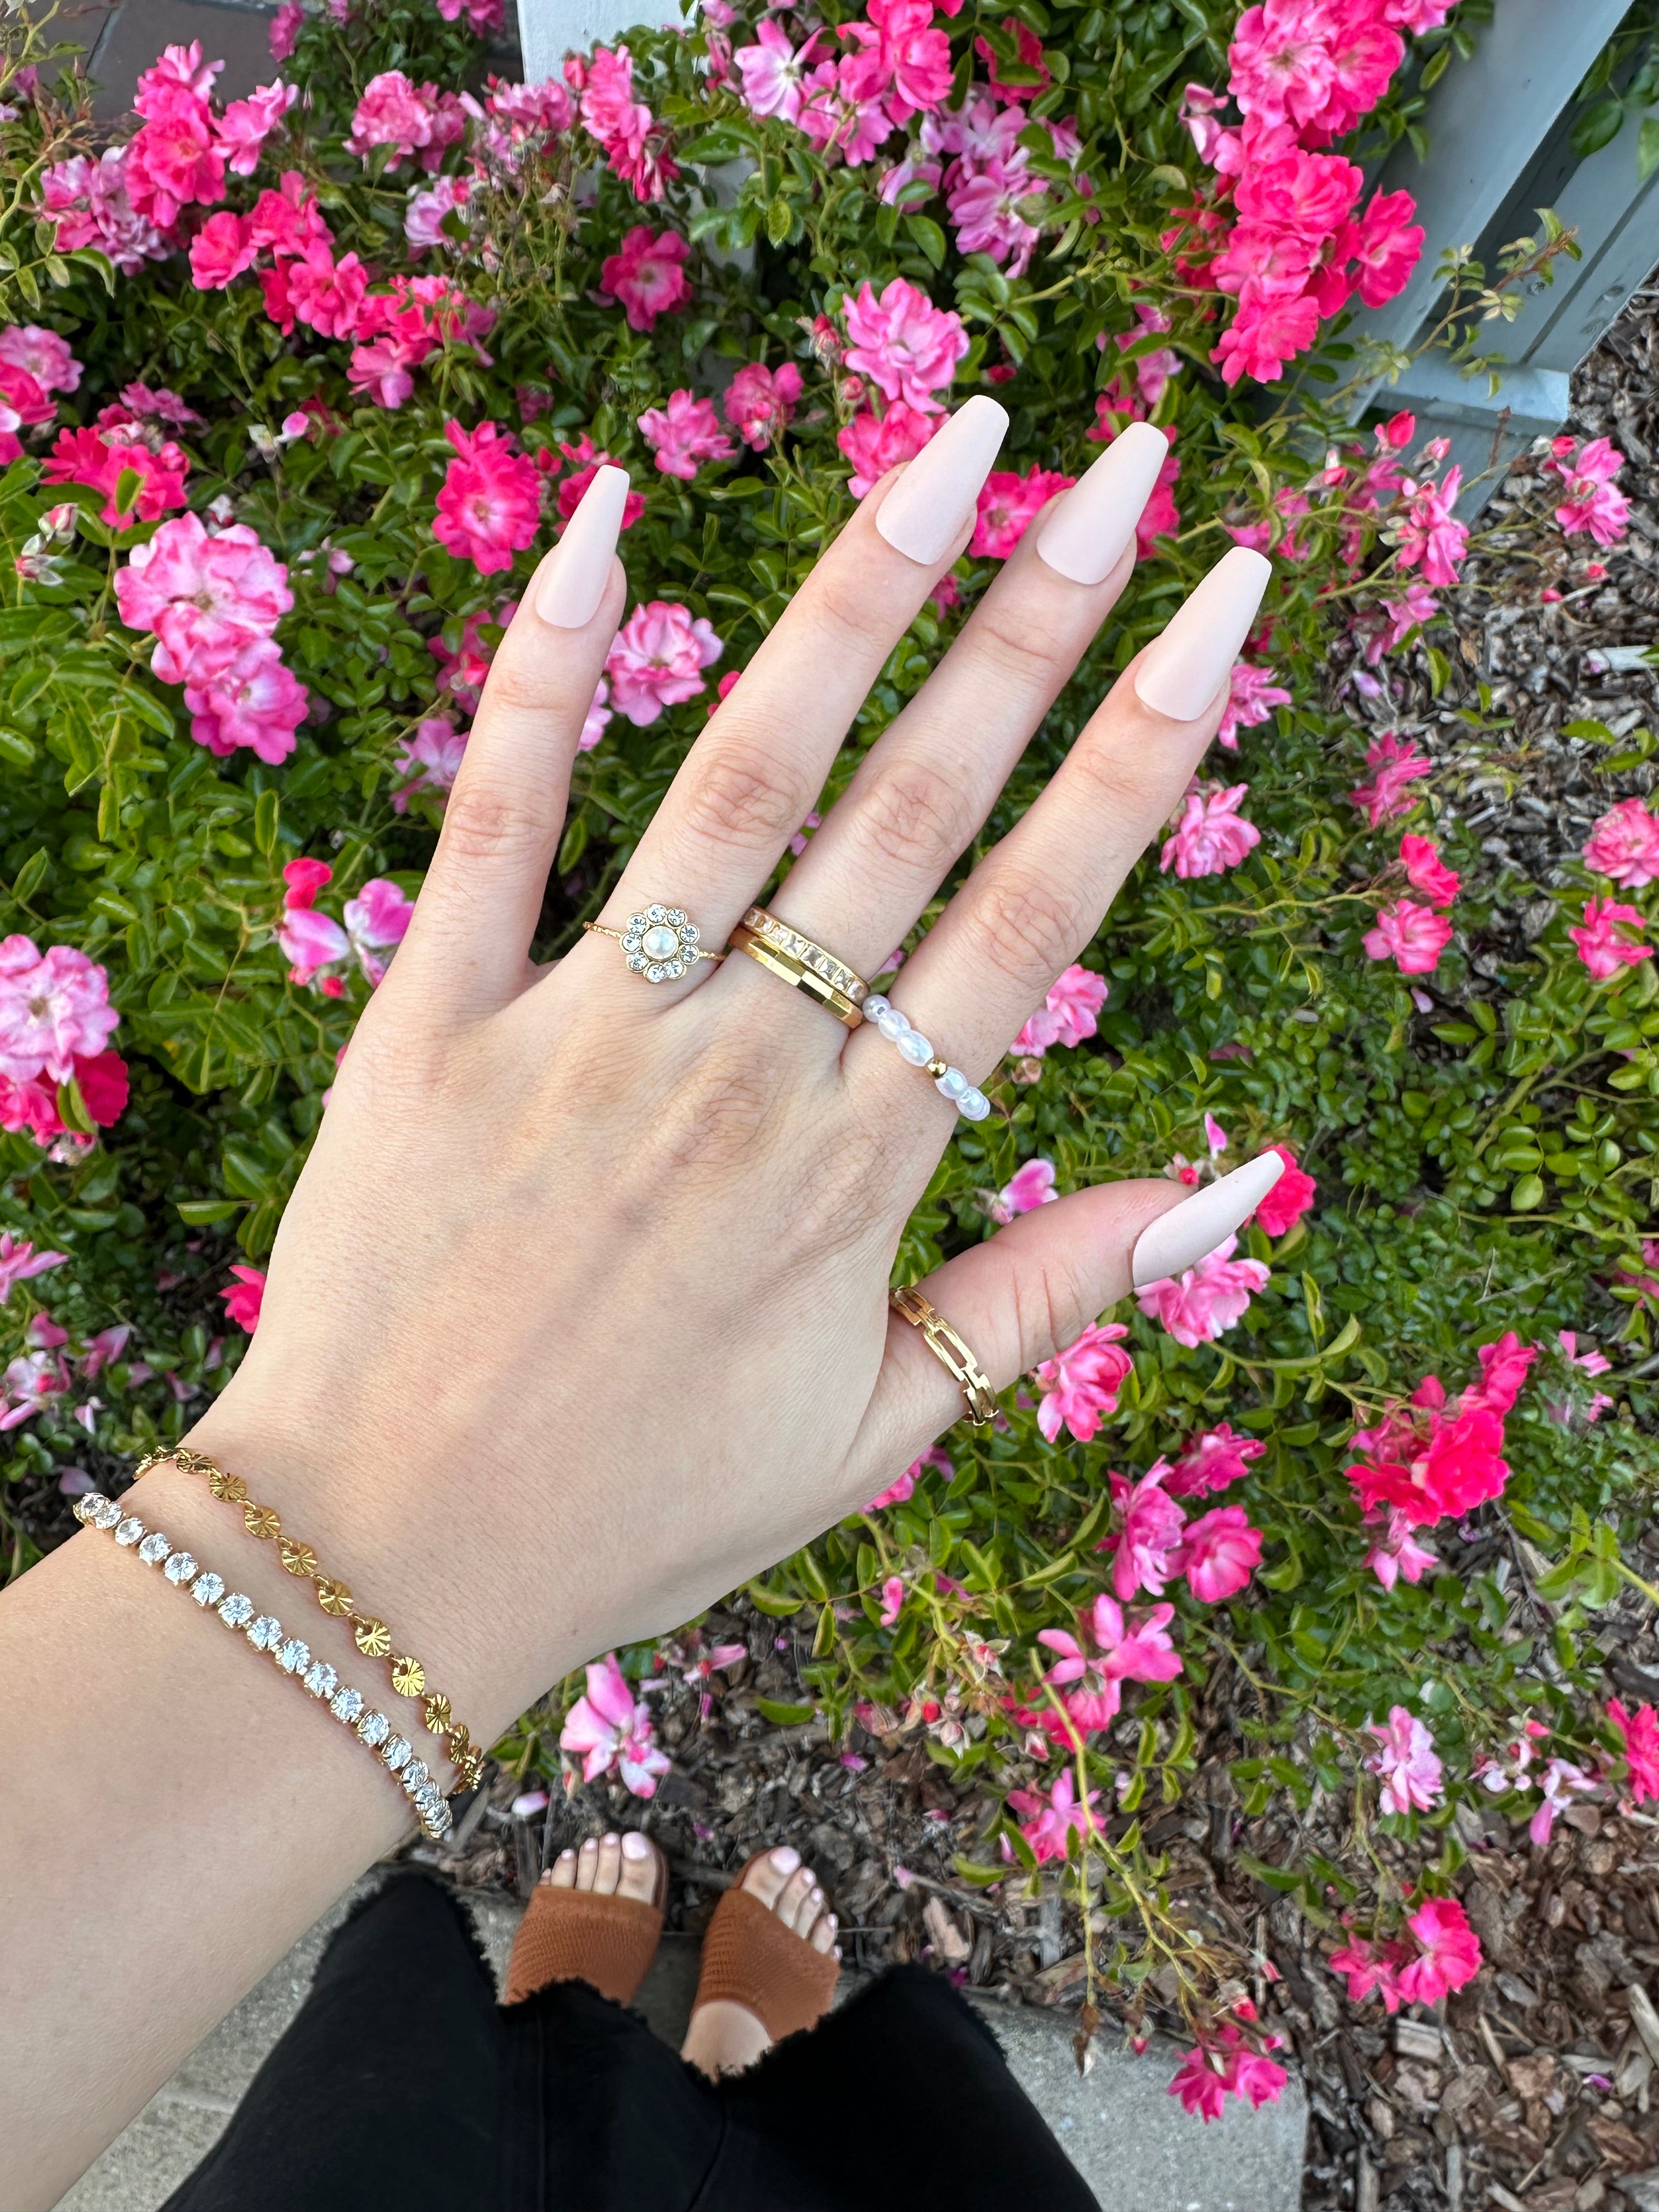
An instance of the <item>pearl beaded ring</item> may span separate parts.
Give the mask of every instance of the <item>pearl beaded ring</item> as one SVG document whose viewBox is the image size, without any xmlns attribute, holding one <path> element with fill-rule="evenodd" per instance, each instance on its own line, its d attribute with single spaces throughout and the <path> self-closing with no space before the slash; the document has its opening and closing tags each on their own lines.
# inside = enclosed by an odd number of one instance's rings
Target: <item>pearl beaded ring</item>
<svg viewBox="0 0 1659 2212">
<path fill-rule="evenodd" d="M 895 1043 L 903 1060 L 933 1076 L 935 1086 L 964 1119 L 978 1123 L 989 1116 L 990 1103 L 959 1068 L 949 1065 L 935 1055 L 933 1046 L 884 996 L 874 993 L 863 1002 L 865 1021 L 873 1024 L 884 1037 Z"/>
</svg>

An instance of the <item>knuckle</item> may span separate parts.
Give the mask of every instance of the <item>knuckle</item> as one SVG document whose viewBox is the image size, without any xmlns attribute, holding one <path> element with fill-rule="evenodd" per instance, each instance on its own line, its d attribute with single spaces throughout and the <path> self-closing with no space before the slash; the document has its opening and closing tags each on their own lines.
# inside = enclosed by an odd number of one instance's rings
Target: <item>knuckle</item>
<svg viewBox="0 0 1659 2212">
<path fill-rule="evenodd" d="M 1069 781 L 1074 778 L 1084 787 L 1083 795 L 1092 818 L 1129 826 L 1135 834 L 1137 846 L 1170 809 L 1167 793 L 1161 811 L 1155 815 L 1151 809 L 1155 799 L 1146 769 L 1146 755 L 1140 753 L 1139 765 L 1120 743 L 1090 741 L 1086 737 L 1073 748 L 1063 771 Z"/>
<path fill-rule="evenodd" d="M 975 644 L 1000 675 L 1027 689 L 1054 690 L 1063 681 L 1076 657 L 1076 645 L 1065 643 L 1054 626 L 1028 605 L 1021 606 L 1017 622 L 1012 611 L 987 603 L 981 610 Z"/>
<path fill-rule="evenodd" d="M 1000 972 L 1023 988 L 1042 990 L 1070 962 L 1090 933 L 1085 918 L 1075 896 L 1056 882 L 1024 874 L 1009 874 L 987 885 L 979 901 L 975 918 L 982 954 Z"/>
<path fill-rule="evenodd" d="M 1021 1372 L 1024 1374 L 1074 1341 L 1098 1309 L 1085 1309 L 1084 1285 L 1072 1270 L 1055 1265 L 1036 1265 L 1016 1271 L 1012 1291 Z"/>
<path fill-rule="evenodd" d="M 713 1054 L 704 1055 L 661 1103 L 653 1119 L 651 1139 L 659 1171 L 670 1177 L 728 1180 L 735 1171 L 757 1167 L 767 1156 L 785 1097 L 777 1071 L 750 1060 L 730 1060 Z"/>
<path fill-rule="evenodd" d="M 749 742 L 728 740 L 713 750 L 706 762 L 699 763 L 686 792 L 684 820 L 693 836 L 720 843 L 763 848 L 790 836 L 804 817 L 811 800 L 780 773 L 775 761 Z"/>
<path fill-rule="evenodd" d="M 881 858 L 895 866 L 932 874 L 947 866 L 963 849 L 974 827 L 962 785 L 928 763 L 914 760 L 896 762 L 878 777 L 861 802 L 863 831 Z"/>
<path fill-rule="evenodd" d="M 453 858 L 462 861 L 528 860 L 544 849 L 552 833 L 545 812 L 536 805 L 531 794 L 497 780 L 483 776 L 463 777 L 452 792 L 446 810 L 441 842 Z"/>
<path fill-rule="evenodd" d="M 896 1186 L 898 1146 L 892 1121 L 856 1116 L 837 1126 L 833 1144 L 805 1150 L 792 1165 L 788 1230 L 793 1248 L 802 1254 L 837 1255 L 860 1245 L 871 1233 L 872 1220 L 881 1213 L 881 1200 Z"/>
</svg>

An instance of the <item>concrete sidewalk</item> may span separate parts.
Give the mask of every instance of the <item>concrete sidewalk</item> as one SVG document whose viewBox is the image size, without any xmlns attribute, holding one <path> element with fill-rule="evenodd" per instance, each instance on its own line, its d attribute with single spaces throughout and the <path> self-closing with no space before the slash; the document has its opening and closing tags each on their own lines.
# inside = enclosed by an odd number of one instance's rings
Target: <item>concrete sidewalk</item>
<svg viewBox="0 0 1659 2212">
<path fill-rule="evenodd" d="M 1231 2106 L 1223 2120 L 1206 2128 L 1188 2117 L 1167 2094 L 1174 2051 L 1157 2045 L 1139 2062 L 1109 2042 L 1101 2045 L 1091 2075 L 1079 2080 L 1071 2052 L 1071 2022 L 1061 2016 L 992 2004 L 984 2008 L 1015 2072 L 1076 2166 L 1109 2212 L 1295 2212 L 1299 2201 L 1306 2112 L 1300 2084 L 1293 2079 L 1279 2106 L 1256 2112 Z M 299 2008 L 326 1938 L 367 1885 L 350 1891 L 225 2021 L 62 2201 L 63 2212 L 154 2212 L 215 2142 L 255 2070 Z M 656 2033 L 676 2045 L 683 2036 L 697 1979 L 697 1944 L 691 1936 L 667 1936 L 641 1995 L 639 2005 Z M 521 1909 L 514 1900 L 488 1893 L 470 1900 L 483 1942 L 500 1978 Z"/>
</svg>

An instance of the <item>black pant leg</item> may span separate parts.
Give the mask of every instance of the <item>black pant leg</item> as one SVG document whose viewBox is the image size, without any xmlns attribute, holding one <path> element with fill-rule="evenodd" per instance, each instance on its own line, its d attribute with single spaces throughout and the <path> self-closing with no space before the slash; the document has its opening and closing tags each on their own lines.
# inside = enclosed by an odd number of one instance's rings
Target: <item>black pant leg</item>
<svg viewBox="0 0 1659 2212">
<path fill-rule="evenodd" d="M 891 1970 L 806 2034 L 787 2039 L 728 2088 L 731 2131 L 743 2138 L 753 2166 L 741 2179 L 730 2160 L 696 2212 L 1005 2212 L 1027 2205 L 1048 2212 L 1101 2212 L 1097 2201 L 1010 2070 L 991 2029 L 942 1975 L 910 1965 Z"/>
<path fill-rule="evenodd" d="M 489 1971 L 459 1905 L 442 1887 L 422 1875 L 398 1875 L 356 1911 L 331 1940 L 305 2003 L 254 2077 L 224 2135 L 194 2173 L 166 2201 L 167 2212 L 363 2212 L 404 2203 L 493 2209 L 501 2203 L 506 2044 Z"/>
</svg>

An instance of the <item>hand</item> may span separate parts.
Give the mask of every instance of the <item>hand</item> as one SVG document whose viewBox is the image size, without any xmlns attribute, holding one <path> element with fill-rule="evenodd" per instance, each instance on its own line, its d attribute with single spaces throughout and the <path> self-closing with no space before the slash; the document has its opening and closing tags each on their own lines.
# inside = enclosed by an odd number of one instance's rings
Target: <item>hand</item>
<svg viewBox="0 0 1659 2212">
<path fill-rule="evenodd" d="M 410 933 L 359 1026 L 276 1244 L 258 1331 L 238 1375 L 191 1440 L 237 1471 L 388 1620 L 486 1735 L 593 1651 L 668 1629 L 876 1494 L 963 1409 L 951 1380 L 885 1295 L 900 1233 L 957 1124 L 954 1107 L 871 1024 L 849 1030 L 738 951 L 653 988 L 599 935 L 538 974 L 528 950 L 561 831 L 575 745 L 624 602 L 614 546 L 623 480 L 605 471 L 531 586 L 498 652 Z M 913 926 L 989 812 L 1005 779 L 1132 574 L 1135 520 L 1164 452 L 1160 434 L 1137 425 L 1030 529 L 934 674 L 883 735 L 769 904 L 867 976 Z M 937 580 L 963 552 L 1006 416 L 981 398 L 864 501 L 696 743 L 604 911 L 612 927 L 653 900 L 684 908 L 716 948 L 764 888 L 817 794 L 869 687 Z M 975 1083 L 985 1080 L 1053 981 L 1091 940 L 1126 872 L 1176 806 L 1214 732 L 1268 564 L 1235 550 L 1103 702 L 1043 796 L 973 872 L 892 986 L 902 1013 Z M 1127 1292 L 1136 1239 L 1182 1194 L 1164 1181 L 1108 1185 L 1044 1207 L 944 1267 L 923 1286 L 1001 1389 Z M 1192 1263 L 1249 1213 L 1266 1186 L 1246 1173 L 1229 1200 L 1211 1190 L 1150 1274 Z"/>
</svg>

